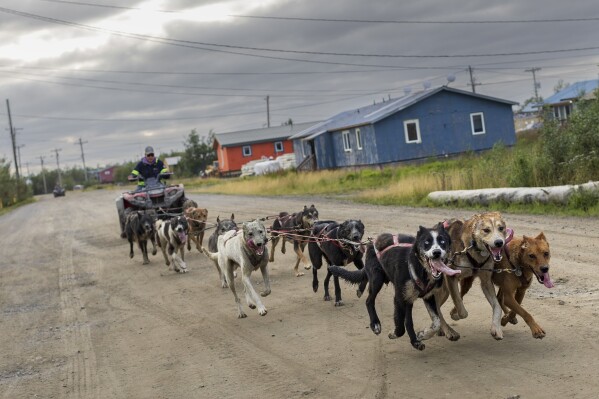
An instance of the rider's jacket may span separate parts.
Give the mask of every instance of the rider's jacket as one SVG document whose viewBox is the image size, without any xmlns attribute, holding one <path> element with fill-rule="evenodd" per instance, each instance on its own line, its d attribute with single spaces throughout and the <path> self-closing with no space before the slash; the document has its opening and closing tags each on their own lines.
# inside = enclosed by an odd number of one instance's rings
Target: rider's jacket
<svg viewBox="0 0 599 399">
<path fill-rule="evenodd" d="M 145 179 L 152 177 L 157 178 L 160 173 L 164 173 L 168 172 L 168 170 L 160 159 L 154 159 L 152 163 L 145 157 L 143 157 L 133 170 L 131 175 L 137 176 L 141 176 Z M 145 182 L 142 180 L 138 180 L 138 186 L 144 186 Z"/>
</svg>

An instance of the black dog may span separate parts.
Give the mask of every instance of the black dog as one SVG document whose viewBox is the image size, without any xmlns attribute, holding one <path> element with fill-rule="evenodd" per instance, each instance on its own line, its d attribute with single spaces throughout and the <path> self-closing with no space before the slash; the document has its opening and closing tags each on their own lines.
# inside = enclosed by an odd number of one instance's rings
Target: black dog
<svg viewBox="0 0 599 399">
<path fill-rule="evenodd" d="M 215 230 L 209 238 L 208 244 L 209 252 L 214 253 L 218 252 L 217 242 L 218 244 L 218 237 L 222 235 L 231 230 L 238 230 L 238 226 L 234 220 L 234 214 L 232 214 L 230 219 L 225 219 L 221 220 L 217 215 L 216 223 L 217 222 Z M 214 260 L 215 266 L 219 275 L 220 280 L 223 288 L 227 288 L 228 286 L 220 268 L 218 264 L 218 260 Z"/>
<path fill-rule="evenodd" d="M 151 241 L 153 246 L 152 255 L 157 253 L 155 238 L 155 220 L 152 212 L 134 211 L 127 214 L 125 225 L 125 233 L 130 245 L 130 258 L 134 258 L 133 243 L 137 242 L 138 246 L 142 253 L 143 259 L 143 264 L 148 264 L 149 262 L 147 247 L 147 239 Z"/>
<path fill-rule="evenodd" d="M 270 228 L 271 244 L 271 249 L 269 262 L 274 262 L 274 257 L 275 249 L 280 239 L 283 238 L 281 252 L 285 255 L 285 241 L 293 241 L 294 251 L 297 255 L 297 259 L 294 268 L 296 277 L 302 276 L 305 273 L 300 273 L 298 270 L 299 263 L 302 262 L 307 271 L 311 266 L 308 262 L 303 252 L 311 232 L 311 228 L 318 219 L 318 212 L 313 203 L 309 208 L 305 205 L 303 210 L 299 212 L 291 214 L 285 212 L 281 212 Z"/>
<path fill-rule="evenodd" d="M 375 310 L 375 299 L 384 284 L 392 283 L 395 289 L 394 304 L 394 314 L 395 330 L 389 334 L 389 339 L 395 339 L 404 335 L 407 330 L 412 346 L 420 351 L 426 348 L 422 341 L 430 338 L 440 330 L 441 323 L 435 298 L 435 291 L 442 287 L 444 274 L 453 275 L 461 272 L 449 268 L 445 265 L 450 249 L 450 237 L 441 222 L 431 229 L 420 226 L 416 237 L 401 235 L 382 234 L 367 248 L 366 263 L 364 270 L 351 272 L 339 267 L 329 267 L 330 272 L 352 283 L 363 283 L 366 279 L 369 284 L 369 294 L 366 301 L 366 305 L 370 318 L 370 327 L 375 334 L 381 334 L 381 323 Z M 416 334 L 414 330 L 412 315 L 413 302 L 421 297 L 432 320 L 432 326 Z"/>
<path fill-rule="evenodd" d="M 346 265 L 353 262 L 358 269 L 362 269 L 364 265 L 362 258 L 363 254 L 363 247 L 360 243 L 364 233 L 364 224 L 359 220 L 347 220 L 340 224 L 333 221 L 325 221 L 316 223 L 312 230 L 312 236 L 308 245 L 309 253 L 313 268 L 313 290 L 317 293 L 319 283 L 318 281 L 317 272 L 322 265 L 322 258 L 324 257 L 328 265 Z M 335 295 L 335 306 L 339 306 L 343 305 L 338 277 L 334 275 Z M 327 301 L 331 300 L 328 287 L 331 275 L 331 271 L 327 271 L 327 275 L 324 281 L 324 300 Z M 358 290 L 358 297 L 360 297 L 368 281 L 364 281 L 360 286 Z"/>
</svg>

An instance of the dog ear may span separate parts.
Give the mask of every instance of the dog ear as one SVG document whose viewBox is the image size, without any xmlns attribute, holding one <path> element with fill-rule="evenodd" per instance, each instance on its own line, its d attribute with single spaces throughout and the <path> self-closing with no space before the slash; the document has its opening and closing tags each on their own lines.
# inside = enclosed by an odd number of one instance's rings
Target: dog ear
<svg viewBox="0 0 599 399">
<path fill-rule="evenodd" d="M 216 219 L 217 224 L 221 222 L 220 221 L 219 214 Z"/>
<path fill-rule="evenodd" d="M 547 241 L 545 236 L 543 232 L 540 232 L 535 239 L 538 240 L 540 240 Z"/>
<path fill-rule="evenodd" d="M 232 212 L 230 220 L 231 219 L 233 222 L 234 218 L 234 212 L 233 214 Z"/>
</svg>

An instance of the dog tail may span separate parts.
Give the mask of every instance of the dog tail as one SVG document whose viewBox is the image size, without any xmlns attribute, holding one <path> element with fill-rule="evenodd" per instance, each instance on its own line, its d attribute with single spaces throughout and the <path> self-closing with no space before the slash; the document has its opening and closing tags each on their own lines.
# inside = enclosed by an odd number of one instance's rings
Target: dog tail
<svg viewBox="0 0 599 399">
<path fill-rule="evenodd" d="M 328 269 L 334 276 L 339 277 L 345 280 L 351 284 L 359 284 L 367 280 L 367 275 L 364 269 L 353 271 L 348 271 L 345 267 L 335 266 L 329 266 Z"/>
<path fill-rule="evenodd" d="M 218 261 L 218 252 L 215 252 L 213 253 L 209 251 L 204 247 L 202 247 L 202 252 L 212 260 L 214 261 Z"/>
</svg>

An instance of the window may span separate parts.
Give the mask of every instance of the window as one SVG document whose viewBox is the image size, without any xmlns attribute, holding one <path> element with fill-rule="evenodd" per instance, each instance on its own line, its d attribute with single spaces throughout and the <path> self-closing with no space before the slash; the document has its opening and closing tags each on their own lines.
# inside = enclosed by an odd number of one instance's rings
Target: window
<svg viewBox="0 0 599 399">
<path fill-rule="evenodd" d="M 421 141 L 419 126 L 419 121 L 416 119 L 412 120 L 408 120 L 404 121 L 404 131 L 405 135 L 406 143 L 420 143 Z"/>
<path fill-rule="evenodd" d="M 247 145 L 242 147 L 243 155 L 245 157 L 251 156 L 252 155 L 251 146 Z"/>
<path fill-rule="evenodd" d="M 363 148 L 361 136 L 361 132 L 360 129 L 356 129 L 355 131 L 356 139 L 356 146 L 358 150 L 362 150 Z"/>
<path fill-rule="evenodd" d="M 344 150 L 346 152 L 350 152 L 352 151 L 351 146 L 349 135 L 349 131 L 343 131 L 342 134 Z"/>
<path fill-rule="evenodd" d="M 475 135 L 480 134 L 484 134 L 485 132 L 485 126 L 483 113 L 472 113 L 474 114 L 470 114 L 471 120 L 471 124 L 472 134 Z"/>
<path fill-rule="evenodd" d="M 282 141 L 278 141 L 274 143 L 275 152 L 283 152 L 284 150 L 283 142 Z"/>
</svg>

